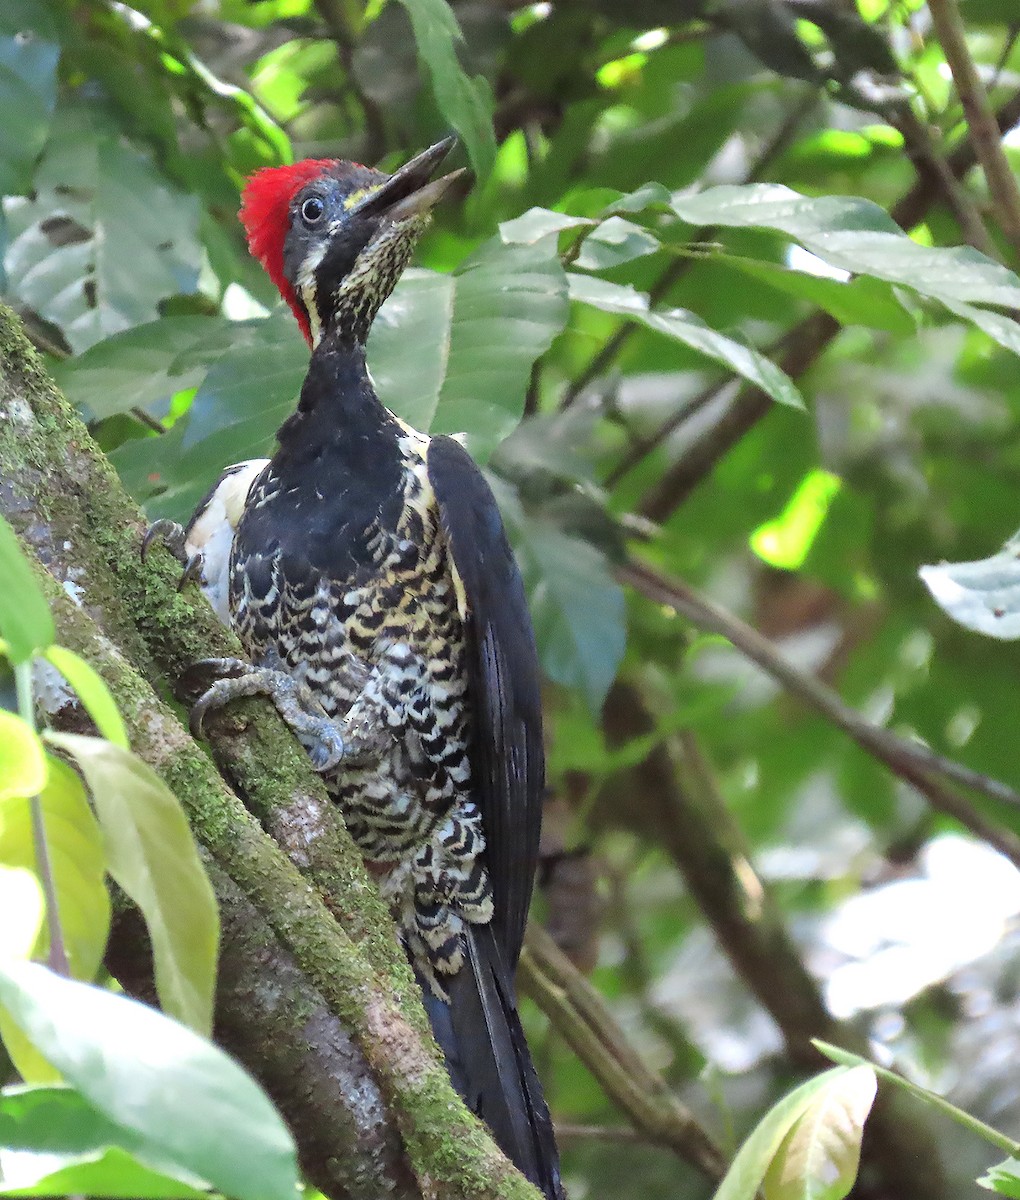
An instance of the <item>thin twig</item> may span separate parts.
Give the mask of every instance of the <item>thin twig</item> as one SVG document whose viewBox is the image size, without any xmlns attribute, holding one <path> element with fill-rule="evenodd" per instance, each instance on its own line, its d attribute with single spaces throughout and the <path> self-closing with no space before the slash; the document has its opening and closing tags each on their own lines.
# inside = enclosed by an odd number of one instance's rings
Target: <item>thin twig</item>
<svg viewBox="0 0 1020 1200">
<path fill-rule="evenodd" d="M 765 392 L 746 384 L 729 404 L 714 426 L 694 441 L 679 460 L 663 474 L 637 507 L 640 515 L 659 522 L 666 520 L 686 499 L 717 463 L 773 406 Z M 828 313 L 817 311 L 792 328 L 784 339 L 788 355 L 780 364 L 790 377 L 796 379 L 817 360 L 842 327 Z M 939 179 L 926 159 L 920 166 L 918 181 L 891 210 L 890 215 L 904 230 L 909 231 L 922 219 L 941 190 Z M 973 141 L 967 140 L 953 150 L 945 160 L 954 177 L 962 177 L 976 163 Z M 995 114 L 998 128 L 1003 131 L 1013 128 L 1020 119 L 1020 91 L 1016 91 Z M 719 392 L 731 382 L 725 379 L 719 386 Z"/>
<path fill-rule="evenodd" d="M 928 5 L 934 27 L 953 78 L 965 115 L 977 158 L 982 167 L 1002 232 L 1016 252 L 1020 255 L 1020 187 L 1002 148 L 1000 131 L 983 82 L 966 43 L 966 30 L 956 0 L 929 0 Z"/>
<path fill-rule="evenodd" d="M 863 749 L 923 794 L 934 808 L 955 818 L 1020 868 L 1020 837 L 988 820 L 966 800 L 942 782 L 944 777 L 1001 803 L 1020 808 L 1020 794 L 1007 785 L 946 758 L 919 743 L 908 741 L 874 724 L 843 702 L 832 689 L 789 663 L 773 644 L 750 626 L 680 580 L 664 576 L 644 564 L 633 560 L 617 569 L 617 577 L 657 603 L 670 605 L 702 630 L 721 635 L 792 694 L 838 727 Z"/>
<path fill-rule="evenodd" d="M 660 1075 L 651 1070 L 633 1047 L 595 989 L 562 952 L 545 930 L 533 923 L 529 926 L 518 974 L 519 987 L 534 1000 L 614 1102 L 627 1114 L 636 1129 L 650 1142 L 671 1149 L 713 1181 L 721 1178 L 725 1170 L 725 1161 L 719 1147 L 693 1114 L 674 1096 Z"/>
<path fill-rule="evenodd" d="M 914 114 L 909 105 L 904 104 L 889 118 L 899 130 L 912 157 L 925 162 L 936 178 L 938 186 L 959 226 L 966 242 L 992 259 L 998 259 L 998 252 L 985 226 L 975 203 L 960 180 L 956 177 L 936 143 L 928 126 Z"/>
</svg>

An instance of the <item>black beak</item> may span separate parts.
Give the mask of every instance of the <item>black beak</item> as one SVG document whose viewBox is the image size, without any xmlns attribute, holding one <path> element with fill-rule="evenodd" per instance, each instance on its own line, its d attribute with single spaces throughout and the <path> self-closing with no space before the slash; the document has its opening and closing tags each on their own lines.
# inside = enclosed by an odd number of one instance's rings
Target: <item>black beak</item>
<svg viewBox="0 0 1020 1200">
<path fill-rule="evenodd" d="M 377 215 L 394 222 L 428 212 L 442 197 L 454 181 L 466 173 L 463 168 L 431 181 L 430 176 L 457 142 L 456 136 L 450 136 L 423 151 L 393 174 L 388 180 L 359 203 L 353 211 L 360 215 Z"/>
</svg>

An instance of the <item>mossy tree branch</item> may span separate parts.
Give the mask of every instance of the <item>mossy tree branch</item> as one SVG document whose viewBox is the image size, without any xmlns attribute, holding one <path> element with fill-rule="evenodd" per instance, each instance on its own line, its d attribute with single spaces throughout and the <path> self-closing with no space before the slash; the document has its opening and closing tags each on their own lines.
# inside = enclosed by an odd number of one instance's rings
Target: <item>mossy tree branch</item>
<svg viewBox="0 0 1020 1200">
<path fill-rule="evenodd" d="M 188 735 L 170 698 L 185 669 L 198 659 L 240 652 L 204 602 L 195 604 L 175 592 L 176 565 L 168 558 L 143 567 L 139 555 L 143 517 L 73 411 L 49 380 L 14 316 L 0 305 L 0 508 L 45 569 L 60 640 L 91 662 L 109 685 L 124 716 L 134 751 L 154 768 L 180 799 L 209 862 L 224 919 L 224 961 L 217 1004 L 217 1030 L 291 1115 L 308 1175 L 330 1196 L 379 1194 L 535 1200 L 537 1193 L 509 1164 L 453 1092 L 389 919 L 351 841 L 300 749 L 268 703 L 252 699 L 210 725 L 215 764 Z M 140 981 L 138 939 L 121 926 L 125 941 L 117 945 L 127 982 Z M 267 991 L 274 962 L 284 971 L 276 1003 Z M 253 814 L 278 833 L 291 858 L 285 856 Z M 294 1077 L 308 1082 L 295 1108 Z M 349 1088 L 355 1077 L 365 1085 L 363 1096 Z"/>
</svg>

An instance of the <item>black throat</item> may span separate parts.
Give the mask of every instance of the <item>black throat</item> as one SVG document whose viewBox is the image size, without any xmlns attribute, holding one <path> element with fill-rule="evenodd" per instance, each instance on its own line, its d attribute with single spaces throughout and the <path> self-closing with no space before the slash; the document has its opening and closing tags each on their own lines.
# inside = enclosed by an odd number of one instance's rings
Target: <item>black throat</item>
<svg viewBox="0 0 1020 1200">
<path fill-rule="evenodd" d="M 272 497 L 262 509 L 263 529 L 243 531 L 280 546 L 285 554 L 303 558 L 309 567 L 338 581 L 351 580 L 376 564 L 379 530 L 394 530 L 403 511 L 404 469 L 399 445 L 400 427 L 375 394 L 366 366 L 364 345 L 330 332 L 313 351 L 297 410 L 278 431 L 278 448 L 268 470 L 273 480 Z"/>
</svg>

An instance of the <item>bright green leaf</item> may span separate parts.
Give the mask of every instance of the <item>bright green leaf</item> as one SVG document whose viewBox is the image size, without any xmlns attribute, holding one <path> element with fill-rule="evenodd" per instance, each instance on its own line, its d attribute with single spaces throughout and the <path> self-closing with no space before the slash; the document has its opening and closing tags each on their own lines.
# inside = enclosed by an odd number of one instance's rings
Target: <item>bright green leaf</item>
<svg viewBox="0 0 1020 1200">
<path fill-rule="evenodd" d="M 24 959 L 30 957 L 40 932 L 45 914 L 45 903 L 41 887 L 38 880 L 32 871 L 0 863 L 0 913 L 4 913 L 4 919 L 0 923 L 0 958 L 6 957 Z"/>
<path fill-rule="evenodd" d="M 837 1078 L 848 1073 L 847 1068 L 834 1068 L 810 1080 L 790 1093 L 771 1108 L 742 1145 L 715 1194 L 713 1200 L 754 1200 L 773 1160 L 781 1148 L 788 1134 L 803 1114 L 807 1112 L 817 1097 L 824 1093 Z"/>
<path fill-rule="evenodd" d="M 216 902 L 180 803 L 157 775 L 135 755 L 107 741 L 68 734 L 50 734 L 51 740 L 75 758 L 89 785 L 102 828 L 110 874 L 137 905 L 144 916 L 153 948 L 157 989 L 163 1009 L 191 1027 L 205 1034 L 211 1029 L 218 933 Z"/>
<path fill-rule="evenodd" d="M 642 227 L 621 217 L 613 216 L 602 222 L 584 238 L 574 264 L 583 270 L 596 271 L 607 270 L 638 258 L 652 254 L 661 248 L 658 239 Z"/>
<path fill-rule="evenodd" d="M 19 717 L 0 709 L 0 805 L 9 798 L 34 796 L 43 789 L 46 779 L 46 762 L 42 743 L 33 729 Z"/>
<path fill-rule="evenodd" d="M 777 402 L 799 408 L 804 408 L 803 400 L 793 382 L 769 359 L 757 351 L 713 330 L 694 314 L 678 309 L 655 311 L 650 309 L 648 296 L 631 288 L 596 277 L 570 272 L 568 278 L 571 299 L 635 320 L 649 329 L 680 341 L 702 354 L 722 364 L 760 388 Z"/>
<path fill-rule="evenodd" d="M 167 1017 L 135 1001 L 95 987 L 62 978 L 36 963 L 0 962 L 0 1000 L 31 1039 L 92 1106 L 122 1130 L 139 1138 L 150 1155 L 208 1183 L 237 1200 L 294 1200 L 297 1176 L 294 1142 L 285 1125 L 260 1087 L 221 1050 Z"/>
<path fill-rule="evenodd" d="M 90 664 L 68 648 L 52 644 L 45 652 L 45 658 L 64 676 L 95 723 L 103 737 L 125 749 L 130 748 L 125 727 L 113 698 L 101 677 Z"/>
<path fill-rule="evenodd" d="M 195 1198 L 207 1195 L 203 1181 L 180 1169 L 145 1144 L 144 1139 L 120 1127 L 93 1109 L 76 1091 L 66 1087 L 8 1087 L 0 1096 L 0 1195 L 80 1195 L 158 1200 L 174 1197 Z"/>
<path fill-rule="evenodd" d="M 13 530 L 4 517 L 0 514 L 0 577 L 4 581 L 0 591 L 0 631 L 7 645 L 6 652 L 14 664 L 25 662 L 38 650 L 45 648 L 53 642 L 55 635 L 53 620 L 47 604 L 29 563 Z"/>
<path fill-rule="evenodd" d="M 976 1181 L 979 1185 L 997 1193 L 1018 1200 L 1020 1200 L 1020 1159 L 1014 1157 L 989 1168 L 985 1175 Z"/>
<path fill-rule="evenodd" d="M 49 861 L 65 947 L 72 973 L 77 979 L 92 980 L 103 958 L 110 922 L 110 902 L 104 880 L 106 863 L 100 833 L 79 777 L 64 763 L 49 755 L 47 780 L 38 797 L 45 834 Z M 0 864 L 37 871 L 30 799 L 10 800 L 0 808 Z M 35 957 L 44 958 L 49 948 L 45 932 L 36 948 Z"/>
<path fill-rule="evenodd" d="M 828 1072 L 830 1079 L 825 1088 L 813 1094 L 810 1104 L 787 1134 L 768 1167 L 763 1183 L 764 1200 L 843 1200 L 853 1186 L 858 1170 L 864 1124 L 876 1096 L 877 1082 L 873 1069 L 862 1066 L 835 1073 Z"/>
<path fill-rule="evenodd" d="M 463 36 L 454 14 L 446 0 L 400 0 L 410 17 L 420 61 L 427 70 L 439 110 L 462 138 L 470 160 L 479 179 L 484 180 L 491 170 L 496 150 L 492 120 L 494 103 L 491 87 L 483 76 L 469 77 L 460 65 L 457 56 L 457 45 L 463 42 Z"/>
<path fill-rule="evenodd" d="M 755 529 L 749 539 L 750 548 L 764 561 L 779 569 L 796 570 L 803 564 L 824 521 L 830 505 L 841 488 L 841 480 L 830 472 L 814 468 L 801 482 L 780 515 Z"/>
<path fill-rule="evenodd" d="M 904 335 L 914 332 L 917 323 L 900 303 L 892 286 L 886 282 L 866 275 L 860 275 L 844 281 L 788 268 L 776 263 L 728 255 L 717 255 L 716 261 L 779 291 L 798 297 L 825 310 L 843 325 L 858 325 Z"/>
</svg>

